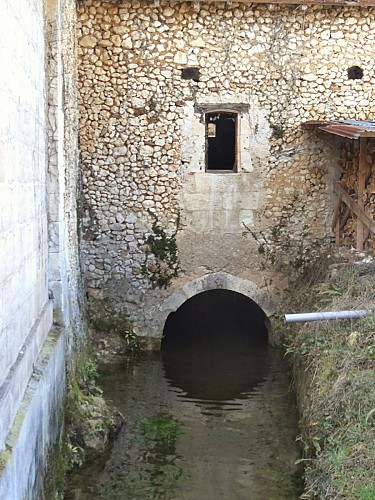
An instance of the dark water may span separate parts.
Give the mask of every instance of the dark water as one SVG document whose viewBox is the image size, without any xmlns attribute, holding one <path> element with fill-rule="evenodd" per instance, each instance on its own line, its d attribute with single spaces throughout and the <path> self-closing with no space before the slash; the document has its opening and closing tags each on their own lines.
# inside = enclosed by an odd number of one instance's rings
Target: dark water
<svg viewBox="0 0 375 500">
<path fill-rule="evenodd" d="M 126 422 L 111 451 L 101 460 L 82 469 L 70 476 L 66 499 L 149 499 L 230 500 L 235 499 L 258 500 L 290 500 L 298 498 L 298 473 L 294 463 L 299 454 L 295 440 L 297 432 L 297 413 L 292 395 L 289 391 L 288 368 L 281 352 L 268 346 L 264 339 L 245 336 L 232 330 L 231 334 L 216 331 L 214 336 L 181 337 L 181 342 L 167 342 L 162 353 L 151 353 L 132 360 L 123 360 L 102 367 L 100 383 L 106 399 L 112 401 L 125 417 Z"/>
</svg>

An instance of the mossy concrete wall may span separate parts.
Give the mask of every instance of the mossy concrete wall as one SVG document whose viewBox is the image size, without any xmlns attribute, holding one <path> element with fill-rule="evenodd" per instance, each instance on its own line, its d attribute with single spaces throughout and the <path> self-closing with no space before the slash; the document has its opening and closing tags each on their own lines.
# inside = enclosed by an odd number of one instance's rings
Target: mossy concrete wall
<svg viewBox="0 0 375 500">
<path fill-rule="evenodd" d="M 57 332 L 49 335 L 35 364 L 33 374 L 29 381 L 22 400 L 22 404 L 17 413 L 10 432 L 7 436 L 5 449 L 0 453 L 0 498 L 12 500 L 31 499 L 41 498 L 44 474 L 48 463 L 48 454 L 59 434 L 62 422 L 61 405 L 65 391 L 65 336 Z"/>
<path fill-rule="evenodd" d="M 49 449 L 57 435 L 59 415 L 65 390 L 66 364 L 74 364 L 74 353 L 84 338 L 83 299 L 78 252 L 77 215 L 78 184 L 77 109 L 75 86 L 75 5 L 73 1 L 35 0 L 15 2 L 6 0 L 1 3 L 2 35 L 0 42 L 2 69 L 0 76 L 0 97 L 3 105 L 0 120 L 1 133 L 0 146 L 0 186 L 2 195 L 0 201 L 0 352 L 0 497 L 9 500 L 40 498 Z"/>
</svg>

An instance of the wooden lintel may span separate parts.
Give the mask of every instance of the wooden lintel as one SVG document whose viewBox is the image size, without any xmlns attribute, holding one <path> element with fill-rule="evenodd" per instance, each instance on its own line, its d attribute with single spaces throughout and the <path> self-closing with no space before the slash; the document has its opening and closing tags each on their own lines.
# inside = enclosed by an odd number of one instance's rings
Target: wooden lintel
<svg viewBox="0 0 375 500">
<path fill-rule="evenodd" d="M 335 187 L 335 191 L 337 195 L 341 194 L 342 200 L 351 210 L 362 222 L 371 232 L 371 233 L 375 235 L 375 222 L 364 210 L 364 209 L 359 206 L 356 200 L 353 200 L 343 187 L 338 183 L 337 183 Z"/>
</svg>

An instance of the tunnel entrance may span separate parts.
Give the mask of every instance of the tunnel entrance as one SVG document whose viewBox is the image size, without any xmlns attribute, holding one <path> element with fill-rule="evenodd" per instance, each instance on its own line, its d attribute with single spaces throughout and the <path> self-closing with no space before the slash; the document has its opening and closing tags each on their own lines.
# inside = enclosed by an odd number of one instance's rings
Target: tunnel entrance
<svg viewBox="0 0 375 500">
<path fill-rule="evenodd" d="M 228 402 L 246 397 L 266 377 L 268 369 L 268 331 L 265 323 L 266 315 L 255 302 L 236 292 L 221 289 L 203 292 L 188 300 L 174 313 L 170 314 L 165 325 L 162 343 L 162 351 L 165 374 L 171 385 L 183 391 L 186 397 L 199 400 Z"/>
<path fill-rule="evenodd" d="M 220 333 L 230 335 L 241 335 L 250 337 L 253 342 L 266 342 L 268 338 L 268 331 L 265 323 L 267 318 L 264 312 L 254 301 L 239 293 L 232 291 L 219 289 L 202 292 L 189 299 L 175 312 L 169 315 L 164 328 L 162 344 L 162 349 L 172 343 L 183 341 L 181 337 L 189 337 L 191 341 L 194 337 L 205 336 L 216 336 Z"/>
</svg>

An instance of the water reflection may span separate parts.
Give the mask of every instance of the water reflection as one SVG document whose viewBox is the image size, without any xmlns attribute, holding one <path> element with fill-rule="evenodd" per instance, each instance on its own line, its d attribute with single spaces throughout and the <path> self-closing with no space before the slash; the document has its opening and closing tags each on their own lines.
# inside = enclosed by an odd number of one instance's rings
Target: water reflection
<svg viewBox="0 0 375 500">
<path fill-rule="evenodd" d="M 201 336 L 193 335 L 189 340 L 185 338 L 182 342 L 174 343 L 164 350 L 162 358 L 166 378 L 171 386 L 181 389 L 181 396 L 202 401 L 226 401 L 244 398 L 253 392 L 256 386 L 264 380 L 268 373 L 268 346 L 263 342 L 254 343 L 248 338 L 234 334 L 230 335 L 215 332 L 214 334 Z"/>
<path fill-rule="evenodd" d="M 227 296 L 216 292 L 212 295 L 201 294 L 200 300 L 190 300 L 168 319 L 161 353 L 157 352 L 144 354 L 134 359 L 103 367 L 100 383 L 105 397 L 113 402 L 125 417 L 125 424 L 102 466 L 91 464 L 70 477 L 70 484 L 65 498 L 72 500 L 110 499 L 167 500 L 231 500 L 262 500 L 266 499 L 291 500 L 298 498 L 299 493 L 296 481 L 298 449 L 295 442 L 297 416 L 293 399 L 288 390 L 288 375 L 284 357 L 280 351 L 268 347 L 264 313 L 252 302 L 238 294 Z"/>
</svg>

